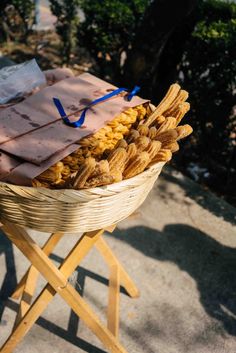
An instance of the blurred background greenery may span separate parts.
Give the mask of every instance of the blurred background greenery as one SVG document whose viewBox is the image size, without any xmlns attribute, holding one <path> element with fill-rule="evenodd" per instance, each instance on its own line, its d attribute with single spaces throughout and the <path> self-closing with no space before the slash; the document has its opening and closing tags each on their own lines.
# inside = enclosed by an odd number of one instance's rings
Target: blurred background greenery
<svg viewBox="0 0 236 353">
<path fill-rule="evenodd" d="M 181 149 L 175 156 L 172 163 L 180 170 L 235 205 L 236 205 L 236 109 L 236 5 L 234 1 L 212 0 L 90 0 L 52 0 L 44 2 L 55 17 L 55 25 L 51 28 L 41 28 L 35 20 L 37 12 L 36 1 L 30 0 L 14 0 L 10 1 L 0 0 L 0 49 L 2 55 L 6 55 L 17 63 L 35 57 L 43 70 L 64 65 L 70 67 L 77 73 L 89 70 L 100 77 L 119 85 L 130 87 L 137 83 L 142 87 L 141 96 L 150 98 L 154 104 L 159 101 L 171 83 L 178 82 L 190 93 L 191 110 L 186 119 L 194 128 L 194 134 L 182 144 Z"/>
</svg>

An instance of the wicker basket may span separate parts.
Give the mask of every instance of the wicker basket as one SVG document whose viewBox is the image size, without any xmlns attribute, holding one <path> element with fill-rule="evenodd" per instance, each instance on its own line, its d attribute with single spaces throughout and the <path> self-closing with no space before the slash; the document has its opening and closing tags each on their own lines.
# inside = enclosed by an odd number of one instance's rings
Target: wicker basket
<svg viewBox="0 0 236 353">
<path fill-rule="evenodd" d="M 44 232 L 85 232 L 107 227 L 124 219 L 134 212 L 144 201 L 161 171 L 165 162 L 161 162 L 154 165 L 150 168 L 142 173 L 132 178 L 108 186 L 82 190 L 73 190 L 69 189 L 61 190 L 54 190 L 42 188 L 23 187 L 0 182 L 0 218 L 2 221 L 7 220 L 16 224 Z"/>
</svg>

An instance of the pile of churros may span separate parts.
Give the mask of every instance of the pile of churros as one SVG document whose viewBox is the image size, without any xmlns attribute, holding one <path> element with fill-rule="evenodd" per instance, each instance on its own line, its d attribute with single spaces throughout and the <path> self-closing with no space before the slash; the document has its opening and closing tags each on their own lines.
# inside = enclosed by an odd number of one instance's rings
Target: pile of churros
<svg viewBox="0 0 236 353">
<path fill-rule="evenodd" d="M 79 140 L 80 148 L 68 156 L 45 171 L 32 181 L 33 187 L 62 188 L 72 188 L 77 189 L 92 188 L 110 184 L 124 180 L 133 177 L 158 162 L 168 162 L 172 157 L 172 153 L 179 151 L 179 141 L 193 132 L 189 124 L 179 125 L 184 116 L 190 110 L 190 105 L 187 101 L 188 96 L 188 92 L 184 90 L 177 84 L 172 84 L 166 95 L 157 107 L 149 103 L 128 109 L 94 134 Z"/>
</svg>

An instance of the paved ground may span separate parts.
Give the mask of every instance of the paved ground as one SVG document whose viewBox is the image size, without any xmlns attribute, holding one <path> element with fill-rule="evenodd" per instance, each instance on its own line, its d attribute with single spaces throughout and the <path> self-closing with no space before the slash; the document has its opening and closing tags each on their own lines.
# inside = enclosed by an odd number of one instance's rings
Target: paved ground
<svg viewBox="0 0 236 353">
<path fill-rule="evenodd" d="M 236 343 L 236 210 L 212 195 L 203 191 L 195 184 L 169 168 L 157 182 L 153 190 L 141 208 L 139 214 L 121 223 L 118 229 L 111 235 L 106 235 L 107 240 L 140 288 L 141 294 L 140 299 L 132 299 L 121 293 L 121 326 L 120 333 L 121 341 L 130 353 L 236 353 Z M 16 353 L 63 352 L 71 353 L 80 352 L 101 353 L 105 351 L 101 344 L 73 314 L 57 296 L 15 351 Z M 17 307 L 15 302 L 6 299 L 27 267 L 27 262 L 17 250 L 13 248 L 2 234 L 0 240 L 0 292 L 2 306 L 0 332 L 0 343 L 4 341 L 10 331 Z M 94 250 L 89 255 L 75 274 L 79 283 L 79 289 L 86 299 L 103 319 L 106 310 L 107 290 L 107 270 L 101 258 Z M 79 236 L 69 234 L 55 250 L 52 258 L 57 264 Z M 35 233 L 36 238 L 41 241 L 46 237 Z"/>
<path fill-rule="evenodd" d="M 41 29 L 46 30 L 53 29 L 56 21 L 56 17 L 53 15 L 52 14 L 50 9 L 49 2 L 48 0 L 39 0 L 39 24 L 38 28 Z"/>
<path fill-rule="evenodd" d="M 41 30 L 49 30 L 54 28 L 57 19 L 52 13 L 50 8 L 50 4 L 49 0 L 39 0 L 39 20 L 38 29 Z M 80 20 L 84 20 L 84 15 L 82 11 L 78 8 L 78 15 Z"/>
</svg>

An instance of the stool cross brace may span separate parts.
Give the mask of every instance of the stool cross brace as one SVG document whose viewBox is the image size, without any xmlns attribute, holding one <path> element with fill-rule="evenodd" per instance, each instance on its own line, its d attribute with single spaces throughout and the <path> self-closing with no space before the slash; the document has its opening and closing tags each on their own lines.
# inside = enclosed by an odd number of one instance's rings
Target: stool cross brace
<svg viewBox="0 0 236 353">
<path fill-rule="evenodd" d="M 119 316 L 119 300 L 120 284 L 124 287 L 129 295 L 134 298 L 139 296 L 139 292 L 135 285 L 131 279 L 117 259 L 108 245 L 102 237 L 104 230 L 113 231 L 115 226 L 85 233 L 80 238 L 58 268 L 54 264 L 48 257 L 64 234 L 62 233 L 53 233 L 42 248 L 31 238 L 27 231 L 23 228 L 8 222 L 4 222 L 2 229 L 6 235 L 19 249 L 31 263 L 31 265 L 25 275 L 23 276 L 12 295 L 12 299 L 21 299 L 13 330 L 7 340 L 0 349 L 0 353 L 11 353 L 33 325 L 46 308 L 57 292 L 71 308 L 85 323 L 111 353 L 127 353 L 118 340 Z M 68 281 L 69 277 L 92 248 L 94 245 L 107 263 L 110 269 L 107 320 L 107 327 L 102 324 L 97 316 L 87 303 Z M 35 289 L 39 272 L 46 279 L 47 283 L 33 303 L 31 304 Z"/>
</svg>

